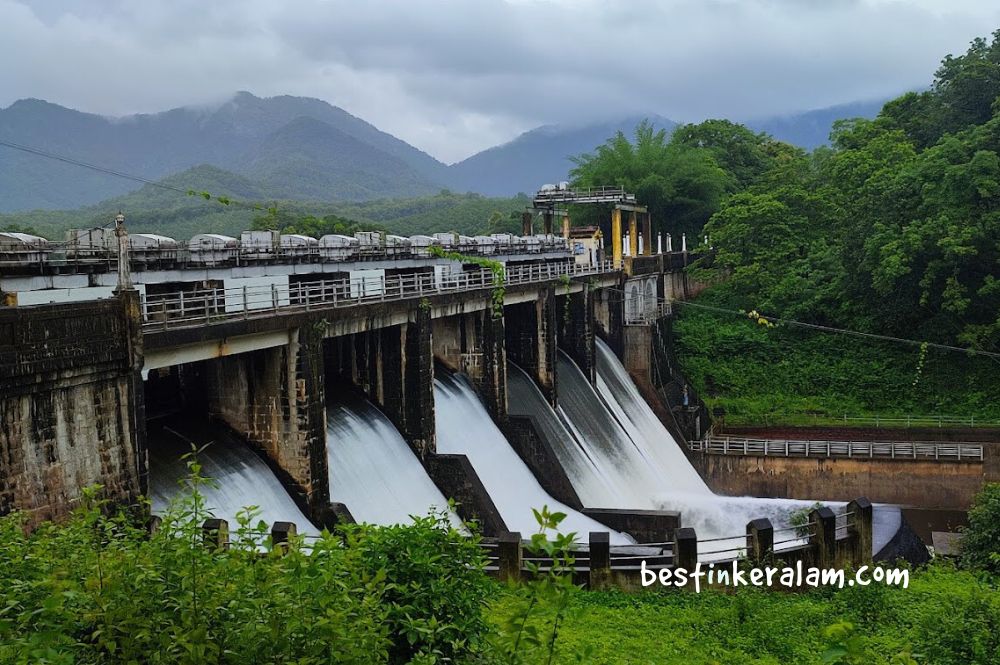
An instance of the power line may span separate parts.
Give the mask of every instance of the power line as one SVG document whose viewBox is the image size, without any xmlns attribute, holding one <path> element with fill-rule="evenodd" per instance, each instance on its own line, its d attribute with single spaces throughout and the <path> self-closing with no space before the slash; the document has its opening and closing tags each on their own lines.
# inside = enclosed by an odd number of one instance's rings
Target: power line
<svg viewBox="0 0 1000 665">
<path fill-rule="evenodd" d="M 156 187 L 188 196 L 196 194 L 191 190 L 187 190 L 157 181 L 78 160 L 37 148 L 0 139 L 0 145 L 15 150 L 65 163 L 83 168 Z M 222 205 L 232 205 L 254 209 L 261 209 L 259 205 L 241 203 L 227 198 L 212 197 Z"/>
<path fill-rule="evenodd" d="M 899 343 L 904 343 L 910 345 L 964 353 L 996 359 L 1000 359 L 1000 353 L 991 352 L 980 350 L 878 334 L 815 324 L 763 315 L 759 315 L 761 319 L 774 323 L 826 332 Z M 747 312 L 718 307 L 679 299 L 668 300 L 663 298 L 657 298 L 657 303 L 666 305 L 678 304 L 715 312 L 743 317 L 747 317 Z M 627 296 L 626 291 L 619 289 L 609 289 Z"/>
<path fill-rule="evenodd" d="M 922 347 L 934 348 L 942 350 L 953 351 L 992 358 L 1000 360 L 1000 354 L 986 351 L 891 336 L 807 323 L 789 319 L 760 315 L 760 318 L 774 323 L 826 332 L 884 341 L 888 341 Z M 746 312 L 717 307 L 678 299 L 664 302 L 675 303 L 715 312 L 741 316 L 745 318 Z"/>
</svg>

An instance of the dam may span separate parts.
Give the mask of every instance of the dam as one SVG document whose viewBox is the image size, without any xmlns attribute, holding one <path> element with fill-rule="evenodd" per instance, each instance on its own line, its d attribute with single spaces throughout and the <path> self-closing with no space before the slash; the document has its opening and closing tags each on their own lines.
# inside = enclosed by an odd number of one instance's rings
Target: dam
<svg viewBox="0 0 1000 665">
<path fill-rule="evenodd" d="M 602 532 L 614 548 L 656 545 L 658 552 L 676 538 L 697 534 L 704 557 L 741 555 L 748 550 L 749 525 L 763 520 L 779 531 L 818 499 L 846 514 L 850 497 L 798 495 L 786 499 L 721 494 L 698 449 L 712 441 L 711 416 L 701 402 L 671 403 L 679 388 L 659 332 L 670 320 L 669 300 L 697 290 L 685 271 L 688 251 L 657 253 L 633 199 L 603 191 L 615 204 L 610 261 L 597 252 L 579 253 L 550 231 L 535 237 L 527 220 L 524 236 L 462 241 L 445 253 L 392 241 L 364 250 L 349 243 L 340 253 L 239 255 L 218 260 L 144 257 L 141 269 L 125 254 L 108 263 L 38 262 L 0 272 L 0 353 L 3 418 L 0 511 L 23 510 L 34 523 L 66 515 L 87 485 L 99 484 L 112 502 L 131 503 L 150 496 L 154 512 L 165 510 L 189 489 L 188 462 L 195 458 L 210 482 L 200 486 L 206 511 L 235 525 L 252 505 L 255 520 L 294 522 L 304 534 L 352 521 L 386 525 L 441 512 L 457 526 L 469 520 L 488 538 L 527 537 L 537 530 L 532 510 L 545 506 L 567 514 L 563 526 L 582 542 Z M 896 536 L 898 511 L 876 506 L 868 557 Z M 772 547 L 795 548 L 820 536 L 798 533 Z M 629 214 L 629 238 L 623 241 L 622 214 Z"/>
</svg>

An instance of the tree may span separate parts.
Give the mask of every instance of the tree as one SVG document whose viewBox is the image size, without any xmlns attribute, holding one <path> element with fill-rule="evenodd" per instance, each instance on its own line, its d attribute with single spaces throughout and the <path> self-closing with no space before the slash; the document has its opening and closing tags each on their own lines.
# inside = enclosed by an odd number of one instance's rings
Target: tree
<svg viewBox="0 0 1000 665">
<path fill-rule="evenodd" d="M 638 200 L 648 208 L 658 229 L 675 234 L 700 232 L 725 195 L 735 189 L 736 181 L 721 168 L 709 149 L 689 146 L 669 141 L 665 130 L 655 130 L 647 120 L 636 127 L 633 142 L 620 132 L 591 153 L 571 158 L 577 166 L 571 171 L 574 187 L 618 186 L 636 194 Z"/>
<path fill-rule="evenodd" d="M 672 143 L 693 148 L 702 148 L 709 151 L 721 167 L 733 177 L 740 188 L 748 187 L 774 166 L 778 156 L 791 147 L 775 140 L 766 133 L 756 133 L 742 125 L 726 120 L 713 119 L 697 124 L 686 124 L 675 129 L 672 138 Z"/>
</svg>

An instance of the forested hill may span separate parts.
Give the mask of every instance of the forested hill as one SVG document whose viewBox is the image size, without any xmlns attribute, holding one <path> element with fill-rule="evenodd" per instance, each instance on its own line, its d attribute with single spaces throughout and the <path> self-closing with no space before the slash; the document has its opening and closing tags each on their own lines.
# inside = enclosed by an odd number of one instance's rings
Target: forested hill
<svg viewBox="0 0 1000 665">
<path fill-rule="evenodd" d="M 421 151 L 334 106 L 315 99 L 285 96 L 261 99 L 243 91 L 215 109 L 180 108 L 160 113 L 112 119 L 73 110 L 39 100 L 22 100 L 0 111 L 0 138 L 155 181 L 203 163 L 262 179 L 285 199 L 319 195 L 325 200 L 353 200 L 434 193 L 442 187 L 446 167 Z M 91 204 L 137 189 L 135 182 L 5 148 L 0 153 L 0 212 L 41 208 L 73 208 Z M 304 173 L 329 171 L 334 164 L 338 172 L 330 177 L 301 181 Z M 260 168 L 263 156 L 268 160 L 267 168 Z"/>
<path fill-rule="evenodd" d="M 0 229 L 26 230 L 53 239 L 63 239 L 66 229 L 106 225 L 118 210 L 125 212 L 130 230 L 137 232 L 153 232 L 184 240 L 198 233 L 213 232 L 236 236 L 242 231 L 268 221 L 274 229 L 299 228 L 306 219 L 310 233 L 334 232 L 315 221 L 330 218 L 330 223 L 344 223 L 376 228 L 405 235 L 446 231 L 474 234 L 519 230 L 520 212 L 531 203 L 527 198 L 491 198 L 478 195 L 442 192 L 429 196 L 349 202 L 283 199 L 257 181 L 208 165 L 201 165 L 159 181 L 159 186 L 147 185 L 136 191 L 113 198 L 96 205 L 73 210 L 50 211 L 42 210 L 0 215 Z"/>
</svg>

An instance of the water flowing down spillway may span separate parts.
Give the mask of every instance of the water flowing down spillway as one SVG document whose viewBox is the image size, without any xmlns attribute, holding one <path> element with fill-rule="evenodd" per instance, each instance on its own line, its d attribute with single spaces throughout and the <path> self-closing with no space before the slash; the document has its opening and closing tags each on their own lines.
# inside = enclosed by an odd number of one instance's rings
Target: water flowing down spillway
<svg viewBox="0 0 1000 665">
<path fill-rule="evenodd" d="M 557 501 L 547 494 L 493 422 L 472 386 L 464 376 L 443 374 L 435 377 L 435 415 L 438 453 L 466 454 L 510 531 L 520 531 L 524 537 L 539 531 L 532 510 L 548 506 L 551 510 L 564 512 L 568 515 L 560 526 L 560 532 L 575 532 L 584 541 L 590 531 L 608 531 L 607 527 Z M 633 542 L 628 536 L 611 531 L 612 544 L 624 545 Z"/>
<path fill-rule="evenodd" d="M 508 410 L 511 415 L 530 417 L 539 434 L 549 442 L 583 504 L 590 507 L 613 508 L 653 508 L 652 497 L 658 492 L 655 479 L 641 460 L 631 463 L 623 458 L 631 452 L 636 453 L 634 446 L 614 420 L 609 417 L 597 417 L 606 410 L 593 389 L 576 366 L 563 358 L 559 358 L 559 406 L 554 410 L 526 372 L 513 363 L 508 362 Z"/>
<path fill-rule="evenodd" d="M 447 510 L 447 501 L 428 476 L 415 454 L 387 417 L 372 404 L 362 399 L 353 399 L 331 405 L 328 410 L 327 442 L 331 499 L 345 504 L 358 522 L 386 525 L 409 522 L 412 515 L 426 516 L 430 511 Z M 453 522 L 457 525 L 460 521 L 452 514 Z"/>
<path fill-rule="evenodd" d="M 318 530 L 302 512 L 266 463 L 245 445 L 220 438 L 213 441 L 212 431 L 193 428 L 187 423 L 183 430 L 179 422 L 176 427 L 150 428 L 149 435 L 150 492 L 153 512 L 162 514 L 173 501 L 189 492 L 186 479 L 190 472 L 182 456 L 191 451 L 191 440 L 200 446 L 209 443 L 197 456 L 202 476 L 212 479 L 211 483 L 200 485 L 198 489 L 204 499 L 205 508 L 215 517 L 227 520 L 232 534 L 238 527 L 237 514 L 247 507 L 257 506 L 258 510 L 253 522 L 264 521 L 269 526 L 278 521 L 294 522 L 300 534 L 319 534 Z"/>
</svg>

